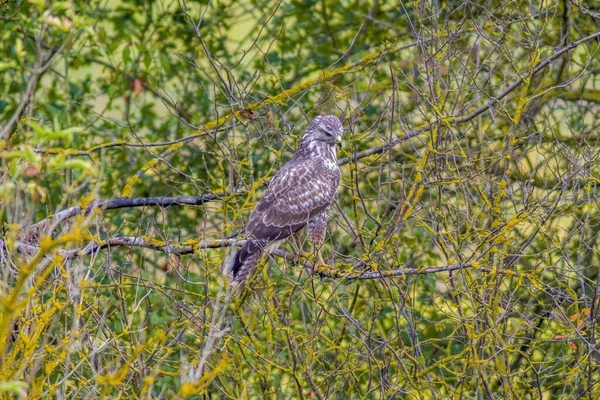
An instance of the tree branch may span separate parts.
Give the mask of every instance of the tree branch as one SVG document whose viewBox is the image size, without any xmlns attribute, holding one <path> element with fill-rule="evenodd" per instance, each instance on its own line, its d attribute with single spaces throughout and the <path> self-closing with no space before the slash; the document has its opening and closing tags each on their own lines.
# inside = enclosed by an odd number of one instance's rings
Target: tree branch
<svg viewBox="0 0 600 400">
<path fill-rule="evenodd" d="M 37 148 L 33 150 L 39 154 L 66 154 L 70 156 L 90 156 L 91 153 L 110 148 L 119 147 L 142 148 L 146 148 L 161 147 L 187 143 L 199 137 L 209 134 L 213 134 L 223 129 L 215 129 L 213 130 L 199 130 L 199 132 L 187 137 L 182 138 L 169 141 L 148 143 L 132 142 L 128 140 L 124 140 L 99 144 L 85 150 L 58 148 Z"/>
<path fill-rule="evenodd" d="M 39 222 L 24 229 L 24 234 L 32 234 L 36 235 L 51 224 L 60 222 L 71 217 L 84 213 L 87 215 L 96 209 L 107 210 L 112 209 L 142 207 L 150 207 L 157 206 L 166 208 L 172 205 L 201 205 L 206 202 L 229 196 L 232 194 L 223 192 L 224 193 L 211 193 L 200 196 L 157 197 L 137 198 L 125 198 L 121 197 L 107 200 L 101 200 L 95 201 L 86 207 L 76 206 L 63 210 Z"/>
<path fill-rule="evenodd" d="M 169 243 L 141 237 L 114 237 L 100 243 L 94 241 L 81 249 L 67 250 L 60 250 L 56 252 L 66 259 L 70 259 L 89 255 L 104 249 L 114 247 L 136 247 L 154 250 L 176 255 L 182 255 L 191 254 L 201 249 L 220 248 L 234 246 L 242 247 L 246 240 L 224 239 L 192 241 L 180 243 Z M 404 276 L 433 274 L 473 268 L 487 273 L 509 274 L 514 277 L 520 275 L 511 270 L 505 271 L 481 267 L 474 267 L 472 262 L 461 264 L 453 264 L 435 267 L 413 268 L 408 268 L 385 271 L 352 272 L 348 273 L 331 268 L 319 271 L 313 271 L 314 265 L 307 260 L 301 263 L 311 275 L 318 275 L 323 278 L 350 280 L 364 280 L 383 279 Z M 17 251 L 31 255 L 38 253 L 39 247 L 29 244 L 18 242 Z M 286 251 L 276 249 L 272 251 L 271 255 L 291 261 L 297 261 L 297 255 Z M 4 249 L 5 245 L 4 240 L 0 240 L 0 250 Z"/>
<path fill-rule="evenodd" d="M 525 74 L 494 98 L 468 115 L 461 117 L 462 112 L 444 119 L 456 123 L 462 123 L 470 121 L 489 109 L 520 86 L 525 80 L 532 77 L 565 53 L 584 43 L 594 39 L 600 37 L 600 31 L 588 36 L 587 36 L 560 49 L 552 55 L 541 61 L 533 68 L 529 74 Z M 424 127 L 407 132 L 402 136 L 398 137 L 383 145 L 374 147 L 349 157 L 338 160 L 338 165 L 343 165 L 353 161 L 361 159 L 374 154 L 384 154 L 393 147 L 431 129 L 436 124 L 443 120 L 437 118 L 433 123 L 429 124 Z"/>
<path fill-rule="evenodd" d="M 52 49 L 45 60 L 42 53 L 41 42 L 41 37 L 42 33 L 40 33 L 40 37 L 35 39 L 38 46 L 37 52 L 38 51 L 36 63 L 32 73 L 25 92 L 21 101 L 13 114 L 0 133 L 0 139 L 4 139 L 7 143 L 12 136 L 27 107 L 32 100 L 38 85 L 39 81 L 52 64 L 59 54 L 61 54 L 72 36 L 72 33 L 64 40 L 60 47 Z"/>
<path fill-rule="evenodd" d="M 149 249 L 176 255 L 182 255 L 191 254 L 200 249 L 229 247 L 234 245 L 242 247 L 246 240 L 225 239 L 192 241 L 181 243 L 168 243 L 152 239 L 147 239 L 143 237 L 113 237 L 99 243 L 94 241 L 82 248 L 70 250 L 59 250 L 55 252 L 66 259 L 71 259 L 92 254 L 103 249 L 114 247 L 135 247 Z M 19 241 L 16 245 L 17 251 L 25 254 L 34 255 L 39 251 L 39 247 Z M 5 241 L 0 238 L 0 251 L 6 248 Z"/>
<path fill-rule="evenodd" d="M 228 193 L 210 194 L 202 196 L 176 197 L 126 198 L 118 198 L 99 201 L 89 206 L 86 212 L 90 212 L 94 208 L 114 209 L 119 208 L 149 206 L 158 206 L 167 207 L 171 205 L 198 205 L 230 195 Z M 445 119 L 452 120 L 456 123 L 468 122 L 487 110 L 521 85 L 527 79 L 533 76 L 563 54 L 584 43 L 600 36 L 600 32 L 596 32 L 564 47 L 537 64 L 528 75 L 521 77 L 496 97 L 466 116 L 460 118 L 460 114 Z M 410 131 L 402 136 L 398 137 L 383 145 L 374 147 L 349 157 L 338 160 L 338 165 L 344 165 L 350 162 L 364 158 L 374 154 L 382 154 L 388 151 L 393 147 L 431 129 L 436 124 L 443 120 L 438 119 L 425 127 Z M 29 233 L 37 233 L 51 222 L 58 222 L 78 214 L 83 210 L 79 205 L 62 211 L 25 229 Z M 238 193 L 244 193 L 241 189 Z M 169 152 L 174 151 L 169 148 Z"/>
</svg>

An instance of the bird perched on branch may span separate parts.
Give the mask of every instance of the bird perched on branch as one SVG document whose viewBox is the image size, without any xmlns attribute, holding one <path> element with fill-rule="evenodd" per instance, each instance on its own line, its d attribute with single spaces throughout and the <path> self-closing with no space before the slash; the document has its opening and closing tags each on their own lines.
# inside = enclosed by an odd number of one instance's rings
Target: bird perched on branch
<svg viewBox="0 0 600 400">
<path fill-rule="evenodd" d="M 331 115 L 320 115 L 313 119 L 308 126 L 293 157 L 274 176 L 263 196 L 252 212 L 246 228 L 248 238 L 242 249 L 237 252 L 230 262 L 228 271 L 232 274 L 232 286 L 243 286 L 253 274 L 262 252 L 269 252 L 277 248 L 282 241 L 306 227 L 317 258 L 314 268 L 325 265 L 320 251 L 324 240 L 327 221 L 327 212 L 334 199 L 341 178 L 341 174 L 337 164 L 336 145 L 341 145 L 343 129 L 340 119 Z"/>
</svg>

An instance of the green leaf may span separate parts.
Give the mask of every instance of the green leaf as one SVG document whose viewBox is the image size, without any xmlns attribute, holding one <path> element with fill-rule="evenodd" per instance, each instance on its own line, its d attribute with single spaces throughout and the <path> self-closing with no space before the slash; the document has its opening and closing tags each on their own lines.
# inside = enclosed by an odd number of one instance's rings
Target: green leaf
<svg viewBox="0 0 600 400">
<path fill-rule="evenodd" d="M 143 58 L 144 66 L 148 69 L 149 69 L 152 63 L 152 59 L 150 54 L 148 53 L 150 52 L 145 52 Z"/>
<path fill-rule="evenodd" d="M 126 45 L 122 53 L 123 61 L 125 64 L 129 64 L 131 61 L 131 47 L 128 45 Z"/>
<path fill-rule="evenodd" d="M 64 11 L 67 10 L 72 9 L 72 3 L 65 1 L 55 1 L 57 2 L 53 2 L 50 8 L 51 11 L 54 12 Z"/>
<path fill-rule="evenodd" d="M 48 135 L 48 131 L 44 129 L 44 128 L 33 121 L 29 120 L 28 122 L 27 120 L 27 125 L 31 127 L 35 132 L 43 138 L 44 138 Z"/>
<path fill-rule="evenodd" d="M 10 68 L 12 68 L 16 66 L 14 62 L 0 62 L 0 72 L 1 72 Z"/>
<path fill-rule="evenodd" d="M 22 397 L 27 397 L 27 388 L 29 387 L 27 383 L 20 381 L 9 381 L 7 382 L 0 382 L 0 393 L 13 394 Z"/>
</svg>

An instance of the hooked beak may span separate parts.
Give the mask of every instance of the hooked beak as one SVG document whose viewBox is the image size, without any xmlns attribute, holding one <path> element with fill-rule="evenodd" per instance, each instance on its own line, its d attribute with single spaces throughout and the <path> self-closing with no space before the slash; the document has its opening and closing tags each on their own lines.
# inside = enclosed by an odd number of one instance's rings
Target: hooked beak
<svg viewBox="0 0 600 400">
<path fill-rule="evenodd" d="M 337 145 L 340 149 L 342 146 L 342 137 L 340 136 L 338 136 L 336 140 L 337 141 Z"/>
</svg>

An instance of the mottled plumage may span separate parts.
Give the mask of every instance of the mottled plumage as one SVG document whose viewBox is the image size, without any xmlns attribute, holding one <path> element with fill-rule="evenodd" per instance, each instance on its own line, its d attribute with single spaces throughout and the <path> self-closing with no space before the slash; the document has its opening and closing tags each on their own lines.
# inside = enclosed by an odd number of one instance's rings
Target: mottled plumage
<svg viewBox="0 0 600 400">
<path fill-rule="evenodd" d="M 262 252 L 269 251 L 278 246 L 280 242 L 307 226 L 309 235 L 314 247 L 319 250 L 324 240 L 327 218 L 327 212 L 334 199 L 341 177 L 337 162 L 335 145 L 341 143 L 343 132 L 342 124 L 337 117 L 329 115 L 318 116 L 311 121 L 293 157 L 274 176 L 263 196 L 252 212 L 246 230 L 247 240 L 242 249 L 237 252 L 230 263 L 229 270 L 233 276 L 232 285 L 243 285 L 251 276 Z M 319 252 L 319 263 L 323 263 Z"/>
</svg>

